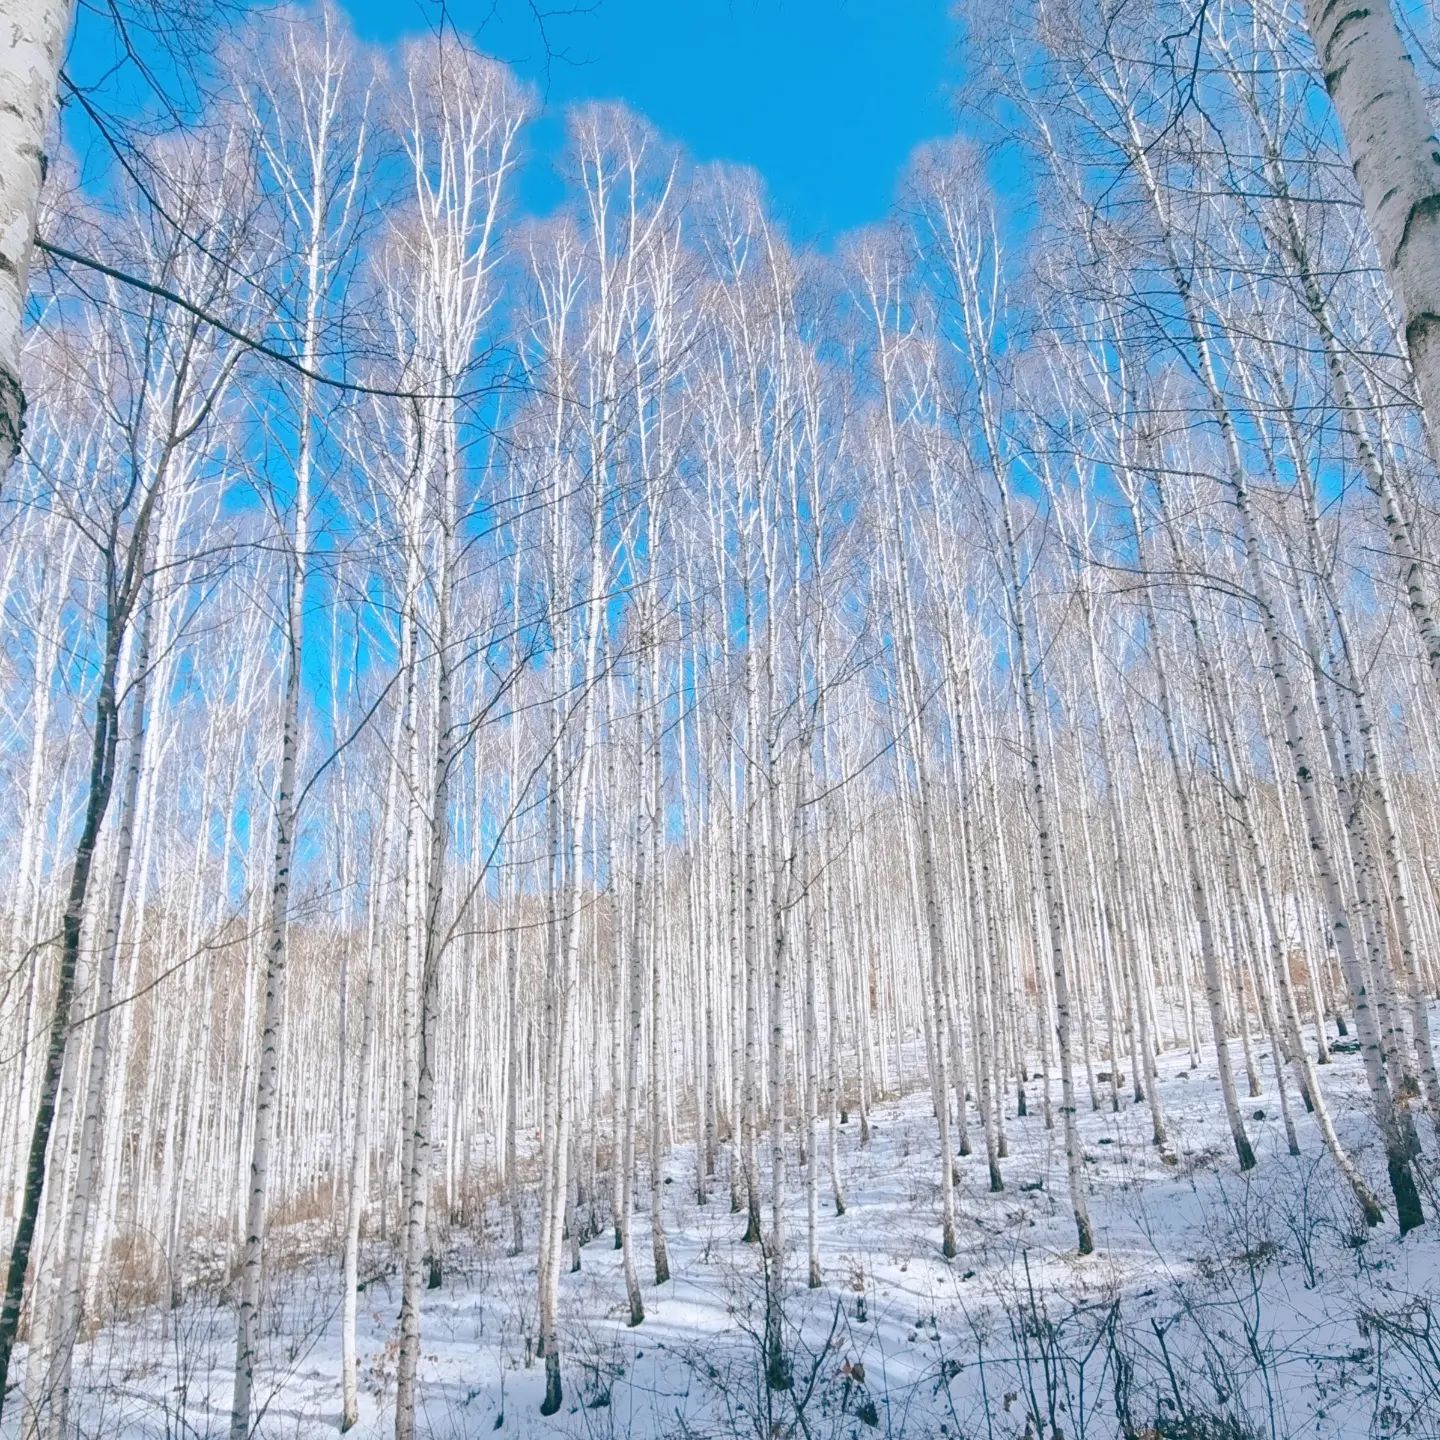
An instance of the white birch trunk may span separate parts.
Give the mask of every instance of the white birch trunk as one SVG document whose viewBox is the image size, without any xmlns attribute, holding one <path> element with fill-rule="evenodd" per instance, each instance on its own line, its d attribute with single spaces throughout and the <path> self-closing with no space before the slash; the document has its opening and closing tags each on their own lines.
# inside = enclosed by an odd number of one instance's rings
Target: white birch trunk
<svg viewBox="0 0 1440 1440">
<path fill-rule="evenodd" d="M 1406 49 L 1388 0 L 1358 6 L 1339 0 L 1305 0 L 1306 21 L 1347 146 L 1369 224 L 1389 284 L 1402 313 L 1405 339 L 1433 452 L 1440 456 L 1440 148 L 1415 67 Z"/>
<path fill-rule="evenodd" d="M 59 73 L 73 17 L 73 0 L 13 0 L 0 18 L 0 154 L 5 160 L 0 166 L 0 486 L 21 442 L 26 406 L 20 370 L 25 306 L 40 196 L 49 164 L 50 131 L 56 107 Z"/>
</svg>

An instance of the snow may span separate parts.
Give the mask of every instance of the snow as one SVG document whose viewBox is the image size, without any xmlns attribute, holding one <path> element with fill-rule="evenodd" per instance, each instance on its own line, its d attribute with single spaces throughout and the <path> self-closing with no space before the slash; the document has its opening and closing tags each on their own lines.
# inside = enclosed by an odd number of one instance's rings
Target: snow
<svg viewBox="0 0 1440 1440">
<path fill-rule="evenodd" d="M 1046 1129 L 1035 1083 L 1028 1118 L 1007 1117 L 1006 1191 L 989 1193 L 982 1149 L 958 1162 L 959 1255 L 949 1264 L 940 1256 L 935 1124 L 922 1091 L 874 1107 L 871 1145 L 861 1148 L 855 1118 L 840 1131 L 848 1213 L 832 1213 L 821 1145 L 820 1251 L 823 1286 L 806 1290 L 804 1169 L 791 1145 L 786 1316 L 796 1383 L 788 1394 L 766 1391 L 762 1363 L 763 1290 L 758 1252 L 745 1244 L 722 1177 L 704 1208 L 694 1202 L 694 1150 L 682 1146 L 669 1157 L 666 1211 L 673 1281 L 645 1288 L 646 1323 L 629 1329 L 619 1254 L 608 1230 L 583 1248 L 583 1269 L 561 1280 L 565 1405 L 552 1419 L 539 1417 L 544 1368 L 531 1354 L 536 1328 L 534 1255 L 505 1256 L 508 1217 L 497 1198 L 482 1229 L 449 1231 L 443 1287 L 425 1295 L 419 1433 L 434 1436 L 826 1436 L 1097 1437 L 1440 1436 L 1440 1308 L 1440 1219 L 1400 1240 L 1392 1222 L 1368 1232 L 1307 1116 L 1296 1114 L 1303 1155 L 1288 1156 L 1272 1076 L 1245 1110 L 1260 1164 L 1245 1176 L 1235 1166 L 1212 1062 L 1192 1071 L 1184 1052 L 1160 1060 L 1169 1142 L 1163 1157 L 1150 1143 L 1150 1113 L 1122 1092 L 1122 1113 L 1081 1111 L 1097 1255 L 1076 1257 L 1059 1128 Z M 212 1436 L 226 1433 L 234 1321 L 221 1293 L 199 1290 L 179 1311 L 156 1310 L 102 1330 L 77 1357 L 75 1415 L 85 1436 Z M 339 1265 L 326 1260 L 273 1275 L 257 1389 L 260 1437 L 333 1436 L 339 1425 Z M 361 1437 L 391 1434 L 398 1284 L 393 1275 L 366 1288 L 360 1309 Z M 1380 1196 L 1389 1195 L 1356 1055 L 1340 1053 L 1320 1074 L 1342 1132 Z M 1424 1119 L 1427 1160 L 1418 1168 L 1435 1216 L 1433 1138 Z M 650 1254 L 642 1196 L 634 1236 L 642 1282 Z M 386 1252 L 372 1245 L 361 1273 L 388 1269 Z M 18 1434 L 19 1404 L 8 1406 L 4 1434 Z M 286 1232 L 274 1232 L 271 1252 L 285 1254 Z"/>
</svg>

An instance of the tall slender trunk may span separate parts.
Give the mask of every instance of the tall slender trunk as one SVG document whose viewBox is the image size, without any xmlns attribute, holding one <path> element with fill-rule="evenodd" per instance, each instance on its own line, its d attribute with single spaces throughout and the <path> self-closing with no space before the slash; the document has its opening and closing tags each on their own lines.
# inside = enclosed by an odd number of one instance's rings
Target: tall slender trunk
<svg viewBox="0 0 1440 1440">
<path fill-rule="evenodd" d="M 357 1087 L 347 1188 L 342 1264 L 341 1376 L 342 1384 L 342 1434 L 359 1421 L 357 1336 L 360 1232 L 367 1198 L 370 1155 L 372 1076 L 378 1005 L 376 973 L 384 926 L 384 902 L 390 888 L 386 872 L 390 826 L 395 812 L 401 778 L 403 716 L 397 712 L 390 750 L 391 760 L 374 852 L 365 949 L 366 957 L 363 995 L 361 1047 L 357 1063 Z"/>
<path fill-rule="evenodd" d="M 271 1169 L 280 1056 L 284 1040 L 285 998 L 287 976 L 289 905 L 297 799 L 296 789 L 309 533 L 310 386 L 307 380 L 302 399 L 301 436 L 284 636 L 284 686 L 281 715 L 281 759 L 274 809 L 275 829 L 269 908 L 266 923 L 266 961 L 259 1058 L 257 1066 L 237 1318 L 235 1362 L 229 1430 L 231 1440 L 247 1440 L 250 1430 L 262 1279 L 263 1248 L 271 1184 Z"/>
<path fill-rule="evenodd" d="M 45 1388 L 49 1408 L 48 1433 L 53 1440 L 62 1440 L 66 1430 L 73 1353 L 80 1326 L 84 1297 L 84 1257 L 101 1160 L 101 1112 L 108 1071 L 115 966 L 130 877 L 138 796 L 146 742 L 146 710 L 154 613 L 147 605 L 134 658 L 134 683 L 130 698 L 133 719 L 130 752 L 118 810 L 116 853 L 93 992 L 94 1029 L 84 1084 L 74 1192 L 63 1238 L 58 1300 L 52 1326 L 51 1350 Z"/>
<path fill-rule="evenodd" d="M 82 823 L 73 853 L 62 921 L 61 954 L 25 1174 L 24 1189 L 7 1268 L 5 1296 L 0 1312 L 0 1406 L 3 1410 L 9 1365 L 18 1331 L 33 1240 L 45 1186 L 47 1155 L 69 1035 L 70 1018 L 93 864 L 101 829 L 113 792 L 120 723 L 120 698 L 117 688 L 120 659 L 131 618 L 148 573 L 150 527 L 162 493 L 163 478 L 171 451 L 167 448 L 139 508 L 130 535 L 124 544 L 114 530 L 105 557 L 105 632 L 92 725 L 87 799 Z"/>
<path fill-rule="evenodd" d="M 1017 640 L 1016 666 L 1021 705 L 1028 781 L 1034 810 L 1055 1005 L 1055 1030 L 1061 1074 L 1061 1108 L 1068 1181 L 1080 1255 L 1093 1253 L 1094 1240 L 1084 1188 L 1083 1161 L 1078 1131 L 1073 1070 L 1072 1013 L 1069 972 L 1065 954 L 1065 931 L 1051 807 L 1042 772 L 1034 683 L 1020 583 L 1018 556 L 1008 489 L 1002 490 L 1001 507 L 1010 620 Z"/>
</svg>

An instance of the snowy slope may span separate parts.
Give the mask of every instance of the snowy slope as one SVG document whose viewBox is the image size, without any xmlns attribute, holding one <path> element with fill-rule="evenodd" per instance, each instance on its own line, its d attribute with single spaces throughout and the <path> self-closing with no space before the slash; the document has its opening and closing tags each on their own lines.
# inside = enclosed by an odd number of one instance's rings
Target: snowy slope
<svg viewBox="0 0 1440 1440">
<path fill-rule="evenodd" d="M 421 1432 L 437 1436 L 1027 1436 L 1263 1437 L 1440 1436 L 1440 1221 L 1400 1241 L 1392 1224 L 1367 1232 L 1306 1117 L 1298 1117 L 1303 1155 L 1287 1155 L 1273 1085 L 1246 1104 L 1261 1163 L 1248 1178 L 1235 1169 L 1212 1065 L 1191 1071 L 1183 1053 L 1161 1060 L 1170 1148 L 1155 1152 L 1145 1106 L 1081 1114 L 1099 1253 L 1076 1258 L 1058 1133 L 1037 1113 L 1009 1120 L 1004 1194 L 989 1194 L 982 1154 L 961 1160 L 961 1254 L 949 1264 L 940 1255 L 933 1116 L 921 1092 L 875 1109 L 871 1145 L 862 1149 L 854 1121 L 841 1131 L 849 1210 L 837 1218 L 821 1177 L 821 1289 L 805 1289 L 804 1169 L 793 1161 L 786 1324 L 796 1371 L 791 1393 L 767 1392 L 759 1355 L 764 1296 L 757 1253 L 743 1243 L 722 1182 L 706 1207 L 694 1204 L 692 1150 L 670 1156 L 667 1207 L 673 1282 L 645 1288 L 646 1323 L 628 1329 L 619 1257 L 608 1231 L 583 1249 L 583 1269 L 562 1281 L 566 1405 L 550 1421 L 538 1416 L 544 1369 L 530 1358 L 536 1326 L 534 1255 L 504 1256 L 505 1218 L 496 1202 L 486 1234 L 451 1231 L 444 1285 L 425 1296 Z M 202 1293 L 177 1312 L 154 1312 L 96 1335 L 77 1364 L 81 1433 L 100 1437 L 225 1434 L 234 1330 L 228 1309 Z M 314 1264 L 277 1278 L 267 1322 L 258 1435 L 312 1437 L 334 1434 L 340 1417 L 337 1267 Z M 362 1437 L 389 1434 L 392 1424 L 396 1282 L 380 1278 L 361 1297 Z M 1321 1074 L 1346 1136 L 1383 1195 L 1383 1157 L 1365 1113 L 1357 1058 L 1343 1053 Z M 643 1280 L 648 1264 L 648 1229 L 638 1221 L 635 1241 Z M 388 1268 L 384 1251 L 371 1248 L 367 1274 Z M 7 1436 L 18 1426 L 18 1404 L 6 1414 Z"/>
</svg>

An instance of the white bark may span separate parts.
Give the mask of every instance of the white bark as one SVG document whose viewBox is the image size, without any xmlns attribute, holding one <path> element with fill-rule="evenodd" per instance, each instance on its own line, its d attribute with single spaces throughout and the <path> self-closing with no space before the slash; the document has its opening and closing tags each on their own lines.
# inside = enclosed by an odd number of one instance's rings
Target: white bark
<svg viewBox="0 0 1440 1440">
<path fill-rule="evenodd" d="M 74 0 L 9 0 L 0 11 L 0 192 L 0 485 L 20 444 L 26 409 L 20 366 L 25 306 L 40 196 L 48 168 L 52 120 L 56 109 L 59 72 L 72 22 Z"/>
<path fill-rule="evenodd" d="M 1413 62 L 1407 51 L 1388 0 L 1355 5 L 1342 0 L 1305 0 L 1305 15 L 1326 84 L 1343 132 L 1373 238 L 1404 322 L 1404 335 L 1433 452 L 1440 457 L 1440 147 Z"/>
</svg>

